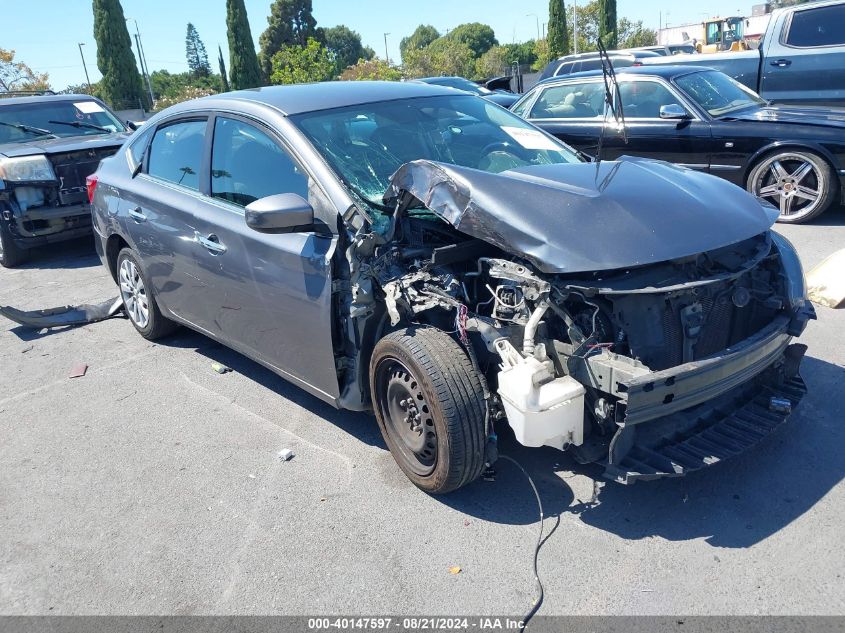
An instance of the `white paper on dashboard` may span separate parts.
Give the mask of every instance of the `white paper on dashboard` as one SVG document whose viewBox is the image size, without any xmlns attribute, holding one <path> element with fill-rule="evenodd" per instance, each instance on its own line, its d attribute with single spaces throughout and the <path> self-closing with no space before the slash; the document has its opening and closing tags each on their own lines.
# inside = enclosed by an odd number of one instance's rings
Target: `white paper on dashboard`
<svg viewBox="0 0 845 633">
<path fill-rule="evenodd" d="M 528 128 L 522 128 L 507 126 L 502 126 L 502 130 L 504 131 L 512 138 L 523 147 L 527 149 L 540 150 L 548 150 L 557 151 L 561 149 L 554 141 L 539 131 Z"/>
<path fill-rule="evenodd" d="M 81 112 L 85 114 L 91 114 L 100 112 L 104 112 L 103 107 L 97 103 L 93 101 L 85 101 L 83 102 L 75 102 L 73 105 Z"/>
</svg>

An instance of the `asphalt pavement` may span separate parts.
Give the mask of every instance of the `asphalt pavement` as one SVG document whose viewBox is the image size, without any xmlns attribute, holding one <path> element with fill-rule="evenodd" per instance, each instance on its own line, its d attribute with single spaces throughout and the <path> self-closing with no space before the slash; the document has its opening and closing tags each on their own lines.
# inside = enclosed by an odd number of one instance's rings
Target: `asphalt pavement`
<svg viewBox="0 0 845 633">
<path fill-rule="evenodd" d="M 0 316 L 0 614 L 522 614 L 535 597 L 531 563 L 539 513 L 530 486 L 516 467 L 500 461 L 496 482 L 479 481 L 452 495 L 431 498 L 413 487 L 397 469 L 370 415 L 337 411 L 234 352 L 186 329 L 158 345 L 144 341 L 124 318 L 47 333 L 26 332 Z M 541 614 L 654 614 L 667 615 L 844 614 L 845 434 L 845 312 L 822 308 L 802 339 L 810 348 L 802 371 L 811 391 L 787 424 L 751 452 L 688 477 L 623 486 L 601 480 L 599 468 L 578 465 L 566 454 L 550 449 L 524 449 L 505 436 L 500 450 L 521 461 L 538 484 L 550 531 L 538 561 L 547 592 Z M 105 300 L 115 295 L 115 286 L 86 240 L 41 249 L 29 264 L 15 270 L 0 269 L 0 304 L 32 309 Z M 845 208 L 803 226 L 777 228 L 797 245 L 807 268 L 845 245 Z M 78 363 L 90 366 L 83 377 L 68 378 Z M 215 361 L 235 370 L 222 376 L 211 369 Z M 296 456 L 285 463 L 277 455 L 290 448 Z"/>
</svg>

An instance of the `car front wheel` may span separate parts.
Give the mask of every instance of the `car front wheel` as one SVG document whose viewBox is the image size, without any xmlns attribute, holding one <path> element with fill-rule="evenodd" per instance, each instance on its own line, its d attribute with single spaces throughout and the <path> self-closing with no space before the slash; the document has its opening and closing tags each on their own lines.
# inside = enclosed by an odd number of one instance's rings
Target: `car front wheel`
<svg viewBox="0 0 845 633">
<path fill-rule="evenodd" d="M 151 291 L 151 287 L 144 274 L 137 256 L 130 248 L 125 248 L 118 254 L 117 265 L 117 274 L 120 291 L 126 313 L 136 330 L 145 338 L 149 340 L 156 340 L 165 336 L 177 329 L 177 324 L 162 315 Z"/>
<path fill-rule="evenodd" d="M 778 221 L 784 223 L 801 223 L 809 221 L 824 212 L 830 205 L 836 193 L 836 185 L 832 170 L 826 161 L 818 155 L 803 151 L 785 151 L 769 154 L 759 161 L 750 172 L 747 183 L 747 189 L 756 195 L 767 200 L 779 208 L 780 213 Z"/>
<path fill-rule="evenodd" d="M 450 492 L 475 480 L 483 471 L 485 442 L 484 416 L 485 406 L 481 384 L 466 353 L 447 333 L 433 327 L 417 326 L 394 332 L 384 337 L 375 347 L 370 365 L 370 382 L 376 417 L 386 443 L 401 469 L 412 482 L 424 491 L 436 494 Z"/>
<path fill-rule="evenodd" d="M 14 242 L 8 224 L 4 219 L 0 218 L 0 265 L 7 268 L 12 268 L 26 261 L 28 254 L 28 250 L 19 248 Z"/>
</svg>

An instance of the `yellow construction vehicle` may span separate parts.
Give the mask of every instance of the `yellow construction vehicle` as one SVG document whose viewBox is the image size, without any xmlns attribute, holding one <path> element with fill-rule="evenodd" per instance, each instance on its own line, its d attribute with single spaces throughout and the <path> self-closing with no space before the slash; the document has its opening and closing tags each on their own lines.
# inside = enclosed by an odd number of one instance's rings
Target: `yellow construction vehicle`
<svg viewBox="0 0 845 633">
<path fill-rule="evenodd" d="M 723 18 L 713 18 L 702 23 L 702 39 L 695 45 L 699 53 L 713 53 L 727 51 L 742 51 L 750 48 L 745 38 L 745 28 L 747 24 L 746 18 L 738 16 Z"/>
</svg>

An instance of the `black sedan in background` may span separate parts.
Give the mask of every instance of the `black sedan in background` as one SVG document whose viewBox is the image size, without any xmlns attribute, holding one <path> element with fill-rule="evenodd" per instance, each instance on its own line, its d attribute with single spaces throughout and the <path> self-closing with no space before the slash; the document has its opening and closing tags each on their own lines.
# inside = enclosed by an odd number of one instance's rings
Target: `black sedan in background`
<svg viewBox="0 0 845 633">
<path fill-rule="evenodd" d="M 432 77 L 422 78 L 415 80 L 429 84 L 453 88 L 465 91 L 482 97 L 505 108 L 509 108 L 519 100 L 520 96 L 516 94 L 503 91 L 498 91 L 491 90 L 474 82 L 462 77 L 452 76 L 441 76 L 439 77 Z"/>
<path fill-rule="evenodd" d="M 612 159 L 625 154 L 665 160 L 679 165 L 715 174 L 746 188 L 780 208 L 780 222 L 801 223 L 818 216 L 845 193 L 845 110 L 794 106 L 773 106 L 742 85 L 722 73 L 701 67 L 677 66 L 627 68 L 617 73 L 619 86 L 615 96 L 623 107 L 626 131 L 611 118 L 604 122 L 605 88 L 600 70 L 539 83 L 514 106 L 513 111 L 585 153 L 596 154 L 600 133 L 604 125 L 603 159 Z"/>
</svg>

